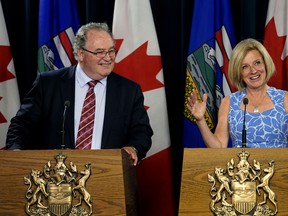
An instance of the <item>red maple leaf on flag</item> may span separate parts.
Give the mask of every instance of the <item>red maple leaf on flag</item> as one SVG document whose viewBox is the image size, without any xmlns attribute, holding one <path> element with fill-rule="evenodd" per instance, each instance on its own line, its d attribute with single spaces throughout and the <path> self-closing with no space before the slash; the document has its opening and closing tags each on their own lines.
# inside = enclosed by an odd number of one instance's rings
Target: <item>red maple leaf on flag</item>
<svg viewBox="0 0 288 216">
<path fill-rule="evenodd" d="M 2 82 L 6 81 L 10 79 L 14 79 L 15 77 L 12 73 L 8 71 L 8 65 L 12 59 L 12 55 L 11 53 L 10 46 L 0 46 L 0 82 Z"/>
<path fill-rule="evenodd" d="M 6 81 L 10 79 L 14 79 L 15 77 L 12 73 L 8 71 L 8 65 L 12 59 L 12 55 L 11 53 L 10 46 L 0 46 L 0 83 Z M 7 121 L 2 113 L 0 111 L 0 124 L 2 123 L 6 123 Z M 3 97 L 0 96 L 0 102 Z"/>
<path fill-rule="evenodd" d="M 2 123 L 6 123 L 7 121 L 1 112 L 0 113 L 0 125 Z M 0 95 L 0 102 L 2 98 Z"/>
<path fill-rule="evenodd" d="M 156 76 L 162 68 L 161 56 L 159 55 L 155 56 L 147 55 L 147 51 L 148 41 L 147 41 L 141 45 L 131 53 L 115 65 L 114 71 L 119 74 L 138 83 L 141 87 L 143 92 L 159 88 L 165 86 L 160 81 L 156 79 Z M 124 39 L 116 39 L 116 49 L 119 50 Z"/>
<path fill-rule="evenodd" d="M 286 56 L 284 60 L 281 59 L 286 39 L 287 36 L 278 36 L 277 33 L 276 26 L 274 18 L 272 18 L 266 26 L 265 31 L 265 44 L 264 44 L 272 58 L 275 64 L 276 69 L 276 73 L 275 76 L 273 76 L 269 82 L 270 85 L 275 87 L 277 88 L 284 89 L 288 90 L 288 88 L 286 84 L 288 79 L 287 72 L 288 74 L 288 57 Z"/>
</svg>

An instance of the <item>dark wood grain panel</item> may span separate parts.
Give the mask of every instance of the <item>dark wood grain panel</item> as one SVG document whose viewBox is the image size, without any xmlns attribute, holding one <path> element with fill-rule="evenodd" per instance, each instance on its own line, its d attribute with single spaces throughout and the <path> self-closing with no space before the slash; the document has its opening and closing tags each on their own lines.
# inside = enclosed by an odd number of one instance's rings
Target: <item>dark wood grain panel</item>
<svg viewBox="0 0 288 216">
<path fill-rule="evenodd" d="M 74 162 L 77 166 L 78 172 L 85 169 L 85 164 L 91 163 L 92 173 L 90 177 L 87 181 L 86 188 L 92 196 L 93 202 L 93 215 L 136 215 L 137 211 L 135 194 L 136 186 L 135 167 L 132 166 L 125 150 L 111 150 L 50 150 L 36 150 L 14 151 L 0 151 L 0 207 L 0 215 L 10 216 L 21 215 L 25 215 L 24 207 L 27 202 L 25 195 L 28 186 L 24 184 L 24 176 L 30 175 L 32 169 L 36 169 L 42 171 L 45 164 L 50 160 L 52 164 L 56 162 L 54 158 L 58 153 L 63 152 L 67 157 L 65 164 L 68 166 L 70 162 Z M 131 213 L 126 214 L 126 210 Z"/>
<path fill-rule="evenodd" d="M 226 169 L 226 164 L 233 158 L 236 165 L 239 161 L 237 154 L 242 150 L 240 149 L 232 148 L 226 149 L 219 149 L 203 148 L 199 149 L 195 148 L 185 149 L 184 151 L 181 186 L 180 200 L 179 215 L 182 216 L 194 215 L 201 216 L 206 216 L 213 215 L 209 208 L 209 204 L 211 200 L 209 193 L 212 185 L 208 180 L 208 174 L 214 174 L 215 167 L 220 167 Z M 288 149 L 246 149 L 250 154 L 248 161 L 252 165 L 255 158 L 261 165 L 261 169 L 268 167 L 268 163 L 273 159 L 275 162 L 275 172 L 270 181 L 270 188 L 276 193 L 278 202 L 278 212 L 277 216 L 288 216 L 288 202 L 287 198 L 288 190 Z M 263 200 L 263 192 L 260 197 L 257 194 L 257 202 Z M 262 173 L 262 177 L 266 174 Z"/>
</svg>

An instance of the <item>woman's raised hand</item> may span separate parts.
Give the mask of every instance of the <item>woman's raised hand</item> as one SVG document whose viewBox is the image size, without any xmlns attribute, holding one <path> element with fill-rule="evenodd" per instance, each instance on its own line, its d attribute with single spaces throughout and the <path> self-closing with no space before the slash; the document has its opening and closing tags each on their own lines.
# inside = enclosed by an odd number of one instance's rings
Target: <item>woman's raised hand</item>
<svg viewBox="0 0 288 216">
<path fill-rule="evenodd" d="M 204 119 L 204 115 L 206 111 L 206 106 L 208 94 L 207 96 L 206 92 L 203 96 L 203 101 L 198 100 L 196 91 L 193 89 L 191 94 L 188 98 L 187 108 L 195 118 L 198 122 L 199 121 L 203 119 Z"/>
</svg>

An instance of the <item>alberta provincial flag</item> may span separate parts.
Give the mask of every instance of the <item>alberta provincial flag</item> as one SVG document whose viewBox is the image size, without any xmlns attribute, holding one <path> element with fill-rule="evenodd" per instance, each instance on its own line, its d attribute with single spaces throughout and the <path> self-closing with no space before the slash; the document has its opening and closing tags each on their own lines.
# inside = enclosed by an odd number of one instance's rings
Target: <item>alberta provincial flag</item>
<svg viewBox="0 0 288 216">
<path fill-rule="evenodd" d="M 20 101 L 18 88 L 15 71 L 8 35 L 6 28 L 6 25 L 3 13 L 2 5 L 0 1 L 0 149 L 5 149 L 6 141 L 6 136 L 7 132 L 10 122 L 11 118 L 14 117 L 16 113 L 20 106 Z"/>
<path fill-rule="evenodd" d="M 233 90 L 228 80 L 228 64 L 232 50 L 235 45 L 235 41 L 233 23 L 229 0 L 195 0 L 194 7 L 187 61 L 186 74 L 185 99 L 184 110 L 183 147 L 205 147 L 205 144 L 193 117 L 187 108 L 188 97 L 195 88 L 199 99 L 202 99 L 204 93 L 208 93 L 207 108 L 205 115 L 206 122 L 212 131 L 215 129 L 217 122 L 217 115 L 219 106 L 223 97 L 230 94 Z"/>
<path fill-rule="evenodd" d="M 174 205 L 172 191 L 172 171 L 170 151 L 170 141 L 166 100 L 161 57 L 157 36 L 149 0 L 115 0 L 113 24 L 113 32 L 116 42 L 118 52 L 114 71 L 140 84 L 145 98 L 144 104 L 147 110 L 154 133 L 152 140 L 152 146 L 147 156 L 137 167 L 137 178 L 140 210 L 140 214 L 145 216 L 162 215 L 174 215 Z"/>
<path fill-rule="evenodd" d="M 38 59 L 38 71 L 40 72 L 58 69 L 63 67 L 67 67 L 72 65 L 76 63 L 73 54 L 73 43 L 75 36 L 76 32 L 80 26 L 77 8 L 76 0 L 41 0 L 39 3 L 39 20 Z"/>
<path fill-rule="evenodd" d="M 274 0 L 269 2 L 268 10 L 267 14 L 265 31 L 264 36 L 264 45 L 267 49 L 271 56 L 275 64 L 276 68 L 276 73 L 271 78 L 268 84 L 277 88 L 288 90 L 288 84 L 287 86 L 288 78 L 288 38 L 287 40 L 288 30 L 287 26 L 288 24 L 288 1 L 284 0 Z"/>
</svg>

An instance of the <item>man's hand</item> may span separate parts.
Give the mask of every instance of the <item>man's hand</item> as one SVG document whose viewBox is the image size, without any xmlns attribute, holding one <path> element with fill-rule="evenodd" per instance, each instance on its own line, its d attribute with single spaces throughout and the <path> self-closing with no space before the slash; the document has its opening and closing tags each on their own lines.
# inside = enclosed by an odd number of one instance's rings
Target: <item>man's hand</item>
<svg viewBox="0 0 288 216">
<path fill-rule="evenodd" d="M 131 159 L 133 165 L 136 166 L 138 162 L 137 149 L 134 147 L 130 146 L 126 146 L 122 148 L 130 155 L 130 159 Z"/>
</svg>

